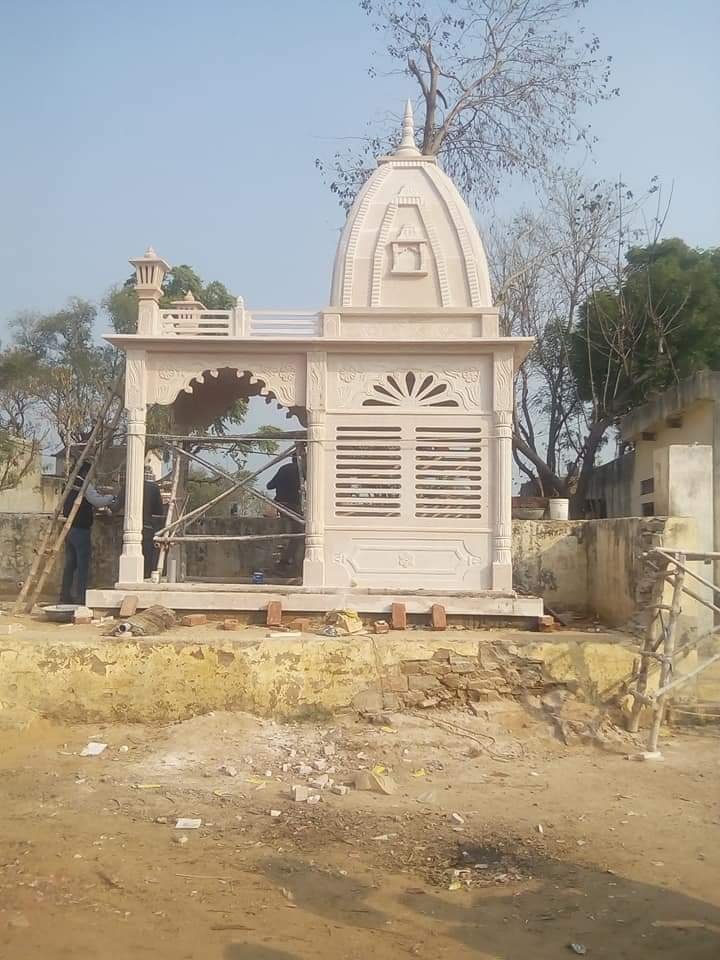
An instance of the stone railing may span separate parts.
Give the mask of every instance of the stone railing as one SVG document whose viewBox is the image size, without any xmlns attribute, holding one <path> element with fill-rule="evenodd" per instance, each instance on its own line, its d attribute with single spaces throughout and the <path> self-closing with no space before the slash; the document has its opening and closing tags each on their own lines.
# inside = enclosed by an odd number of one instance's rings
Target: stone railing
<svg viewBox="0 0 720 960">
<path fill-rule="evenodd" d="M 240 335 L 235 332 L 237 310 L 224 311 L 160 310 L 160 336 L 179 336 L 183 337 L 210 336 L 226 337 Z"/>
<path fill-rule="evenodd" d="M 250 313 L 240 304 L 231 310 L 159 309 L 159 327 L 157 334 L 164 337 L 221 337 L 308 338 L 321 336 L 321 314 L 307 311 L 282 311 L 260 310 Z"/>
</svg>

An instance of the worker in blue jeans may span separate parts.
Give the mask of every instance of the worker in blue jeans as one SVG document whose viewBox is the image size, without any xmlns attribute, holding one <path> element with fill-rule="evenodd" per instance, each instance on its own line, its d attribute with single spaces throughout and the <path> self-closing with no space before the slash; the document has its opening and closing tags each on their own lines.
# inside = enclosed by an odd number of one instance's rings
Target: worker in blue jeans
<svg viewBox="0 0 720 960">
<path fill-rule="evenodd" d="M 91 555 L 91 532 L 94 516 L 94 508 L 102 508 L 109 507 L 117 501 L 113 495 L 100 495 L 92 484 L 88 484 L 65 541 L 65 553 L 60 602 L 66 604 L 78 603 L 84 606 Z M 75 479 L 73 488 L 68 495 L 63 506 L 63 516 L 68 517 L 90 467 L 90 463 L 86 461 L 82 465 Z M 73 581 L 77 577 L 77 600 L 73 599 Z"/>
</svg>

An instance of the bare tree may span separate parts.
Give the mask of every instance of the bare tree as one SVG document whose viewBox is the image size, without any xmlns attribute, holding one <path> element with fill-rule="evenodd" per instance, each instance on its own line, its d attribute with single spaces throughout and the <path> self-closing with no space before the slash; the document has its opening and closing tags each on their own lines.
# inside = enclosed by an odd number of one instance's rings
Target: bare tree
<svg viewBox="0 0 720 960">
<path fill-rule="evenodd" d="M 490 232 L 490 256 L 504 333 L 535 337 L 534 348 L 517 376 L 513 455 L 521 472 L 534 482 L 540 494 L 574 498 L 574 513 L 582 514 L 586 488 L 598 455 L 612 428 L 637 400 L 646 381 L 657 372 L 657 363 L 648 364 L 648 345 L 666 344 L 680 322 L 683 302 L 664 303 L 655 296 L 650 271 L 634 276 L 632 302 L 628 297 L 628 247 L 643 240 L 651 250 L 658 242 L 667 210 L 654 180 L 646 193 L 636 198 L 623 183 L 587 183 L 578 172 L 558 170 L 544 177 L 537 211 L 523 211 L 508 224 Z M 656 208 L 650 220 L 644 215 L 650 195 L 656 195 Z M 664 362 L 673 368 L 672 349 L 665 349 Z"/>
<path fill-rule="evenodd" d="M 528 175 L 545 169 L 553 155 L 581 139 L 589 140 L 588 128 L 577 120 L 580 109 L 618 93 L 610 87 L 610 57 L 600 57 L 598 37 L 588 34 L 572 18 L 589 0 L 360 0 L 360 6 L 370 17 L 384 44 L 379 71 L 404 74 L 416 85 L 424 116 L 420 146 L 422 154 L 442 156 L 444 168 L 471 201 L 495 195 L 503 175 L 515 172 Z M 342 204 L 349 207 L 376 154 L 389 151 L 395 141 L 397 126 L 393 121 L 391 127 L 371 129 L 359 148 L 336 153 L 328 165 L 317 160 Z"/>
</svg>

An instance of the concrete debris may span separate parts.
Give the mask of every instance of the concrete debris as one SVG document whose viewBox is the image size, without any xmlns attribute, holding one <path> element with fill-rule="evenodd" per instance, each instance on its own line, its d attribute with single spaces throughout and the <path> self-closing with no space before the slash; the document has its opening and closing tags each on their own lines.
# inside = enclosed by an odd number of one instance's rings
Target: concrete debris
<svg viewBox="0 0 720 960">
<path fill-rule="evenodd" d="M 298 766 L 297 771 L 300 776 L 309 776 L 314 772 L 314 768 L 307 764 L 303 763 Z"/>
<path fill-rule="evenodd" d="M 389 633 L 390 626 L 386 620 L 378 620 L 373 622 L 373 630 L 374 634 L 379 635 Z"/>
<path fill-rule="evenodd" d="M 224 764 L 219 767 L 219 773 L 231 777 L 235 777 L 238 775 L 238 771 L 236 767 L 228 764 Z"/>
<path fill-rule="evenodd" d="M 80 753 L 80 757 L 100 756 L 107 748 L 107 744 L 100 742 L 90 741 Z"/>
<path fill-rule="evenodd" d="M 94 615 L 92 610 L 85 606 L 80 606 L 75 609 L 73 616 L 73 620 L 75 624 L 81 624 L 86 625 L 91 623 Z"/>
<path fill-rule="evenodd" d="M 461 825 L 465 823 L 465 821 L 463 817 L 459 814 L 455 812 L 451 814 L 451 819 L 457 823 Z"/>
<path fill-rule="evenodd" d="M 8 623 L 6 624 L 0 624 L 0 636 L 9 636 L 16 633 L 20 632 L 24 629 L 24 625 L 20 623 Z"/>
<path fill-rule="evenodd" d="M 319 803 L 321 800 L 321 796 L 318 794 L 313 794 L 307 798 L 307 803 L 311 805 Z"/>
<path fill-rule="evenodd" d="M 372 791 L 374 787 L 372 776 L 368 771 L 358 771 L 354 776 L 354 786 L 357 791 Z"/>
<path fill-rule="evenodd" d="M 364 771 L 358 771 L 355 775 L 354 781 L 355 789 L 362 791 L 370 791 L 380 793 L 387 795 L 394 795 L 397 791 L 397 785 L 394 779 L 388 774 Z"/>
<path fill-rule="evenodd" d="M 341 796 L 347 795 L 350 791 L 350 787 L 346 785 L 340 784 L 333 784 L 330 789 L 332 793 Z"/>
<path fill-rule="evenodd" d="M 352 609 L 344 609 L 342 610 L 334 610 L 327 613 L 325 617 L 325 624 L 334 628 L 337 635 L 351 635 L 363 632 L 364 628 L 363 622 L 356 611 Z"/>
<path fill-rule="evenodd" d="M 269 812 L 271 817 L 276 819 L 282 816 L 282 810 L 272 809 Z"/>
<path fill-rule="evenodd" d="M 191 829 L 199 829 L 202 824 L 202 818 L 191 818 L 181 817 L 176 820 L 175 829 L 180 829 L 184 830 Z"/>
<path fill-rule="evenodd" d="M 314 769 L 318 771 L 322 771 L 326 770 L 328 764 L 326 758 L 321 758 L 314 760 L 312 765 Z"/>
<path fill-rule="evenodd" d="M 309 785 L 314 788 L 319 790 L 323 790 L 327 788 L 331 783 L 330 777 L 326 774 L 323 774 L 320 776 L 309 780 Z"/>
<path fill-rule="evenodd" d="M 291 788 L 292 799 L 296 802 L 306 802 L 310 797 L 312 792 L 310 788 L 304 785 L 293 785 Z"/>
<path fill-rule="evenodd" d="M 328 758 L 336 755 L 336 748 L 335 744 L 327 744 L 323 745 L 322 751 L 324 756 Z"/>
</svg>

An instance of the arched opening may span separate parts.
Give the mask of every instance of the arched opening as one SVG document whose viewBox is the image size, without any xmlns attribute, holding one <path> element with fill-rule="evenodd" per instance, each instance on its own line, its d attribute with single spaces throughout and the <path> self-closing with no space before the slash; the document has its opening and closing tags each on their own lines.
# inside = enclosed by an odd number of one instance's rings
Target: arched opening
<svg viewBox="0 0 720 960">
<path fill-rule="evenodd" d="M 154 543 L 151 577 L 157 581 L 227 584 L 302 584 L 305 502 L 305 408 L 283 405 L 264 380 L 249 370 L 224 367 L 206 370 L 194 377 L 169 405 L 153 408 L 148 415 L 148 446 L 162 449 L 169 454 L 168 468 L 160 481 L 165 515 L 152 531 Z"/>
</svg>

